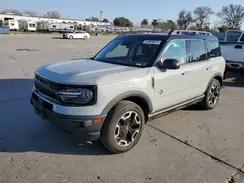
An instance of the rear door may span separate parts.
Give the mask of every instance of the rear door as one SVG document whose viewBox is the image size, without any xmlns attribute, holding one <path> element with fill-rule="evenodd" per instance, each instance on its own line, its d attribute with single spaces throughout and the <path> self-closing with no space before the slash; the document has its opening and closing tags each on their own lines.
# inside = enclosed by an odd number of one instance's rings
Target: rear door
<svg viewBox="0 0 244 183">
<path fill-rule="evenodd" d="M 211 60 L 208 60 L 207 53 L 207 49 L 204 40 L 200 39 L 193 39 L 191 40 L 187 40 L 187 56 L 188 60 L 186 66 L 185 66 L 189 72 L 188 71 L 189 76 L 191 79 L 189 85 L 189 95 L 193 97 L 196 97 L 201 95 L 204 94 L 206 87 L 212 76 L 211 69 Z"/>
</svg>

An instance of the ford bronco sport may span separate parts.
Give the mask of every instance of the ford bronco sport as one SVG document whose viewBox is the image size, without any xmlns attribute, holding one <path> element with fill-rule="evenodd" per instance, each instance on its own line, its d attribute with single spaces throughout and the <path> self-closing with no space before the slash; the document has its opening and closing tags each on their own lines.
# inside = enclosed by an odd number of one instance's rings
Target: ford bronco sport
<svg viewBox="0 0 244 183">
<path fill-rule="evenodd" d="M 173 110 L 182 108 L 193 104 L 200 103 L 203 108 L 208 110 L 215 108 L 219 100 L 225 66 L 225 62 L 221 54 L 218 39 L 209 33 L 192 31 L 173 31 L 168 34 L 164 33 L 156 33 L 125 35 L 120 36 L 116 38 L 107 45 L 96 55 L 93 58 L 44 66 L 37 70 L 35 74 L 35 81 L 31 101 L 38 114 L 45 119 L 56 122 L 57 125 L 76 134 L 82 135 L 84 140 L 94 141 L 100 139 L 106 148 L 113 153 L 119 153 L 127 151 L 133 147 L 139 140 L 141 136 L 144 123 L 153 118 Z"/>
</svg>

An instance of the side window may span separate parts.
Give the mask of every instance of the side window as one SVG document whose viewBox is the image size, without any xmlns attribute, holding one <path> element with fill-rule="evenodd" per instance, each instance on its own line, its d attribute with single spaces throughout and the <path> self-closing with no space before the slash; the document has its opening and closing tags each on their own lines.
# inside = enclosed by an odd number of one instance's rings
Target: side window
<svg viewBox="0 0 244 183">
<path fill-rule="evenodd" d="M 182 64 L 186 63 L 186 41 L 184 40 L 180 40 L 181 39 L 177 40 L 174 40 L 169 43 L 166 47 L 164 51 L 162 59 L 161 59 L 162 61 L 168 59 L 175 59 L 177 60 Z"/>
<path fill-rule="evenodd" d="M 244 42 L 244 34 L 243 34 L 240 40 L 240 42 Z"/>
<path fill-rule="evenodd" d="M 195 62 L 207 60 L 206 48 L 203 40 L 188 40 L 187 43 L 187 48 L 188 62 Z"/>
<path fill-rule="evenodd" d="M 240 37 L 242 33 L 239 31 L 230 31 L 229 33 L 228 31 L 227 40 L 227 41 L 232 42 L 237 42 Z"/>
<path fill-rule="evenodd" d="M 208 58 L 212 58 L 221 56 L 221 53 L 219 43 L 216 41 L 206 41 L 206 43 L 208 50 Z"/>
</svg>

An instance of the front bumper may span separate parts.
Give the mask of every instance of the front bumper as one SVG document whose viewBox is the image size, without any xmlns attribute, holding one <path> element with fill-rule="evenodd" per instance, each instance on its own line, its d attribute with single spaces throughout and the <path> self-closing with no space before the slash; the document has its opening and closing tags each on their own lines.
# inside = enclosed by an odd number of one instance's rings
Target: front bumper
<svg viewBox="0 0 244 183">
<path fill-rule="evenodd" d="M 94 141 L 99 139 L 100 137 L 100 133 L 102 126 L 104 120 L 106 116 L 80 116 L 66 115 L 60 114 L 54 111 L 53 110 L 53 105 L 52 103 L 45 100 L 38 95 L 34 92 L 33 91 L 31 99 L 31 103 L 34 107 L 36 112 L 42 119 L 46 119 L 60 127 L 66 131 L 70 132 L 82 138 L 82 140 L 87 141 Z"/>
<path fill-rule="evenodd" d="M 244 63 L 240 62 L 226 61 L 226 69 L 229 70 L 235 70 L 244 71 Z"/>
</svg>

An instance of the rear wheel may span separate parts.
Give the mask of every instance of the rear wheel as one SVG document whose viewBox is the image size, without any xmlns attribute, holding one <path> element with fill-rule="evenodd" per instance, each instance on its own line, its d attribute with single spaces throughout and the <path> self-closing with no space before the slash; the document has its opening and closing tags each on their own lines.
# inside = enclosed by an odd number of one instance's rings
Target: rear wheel
<svg viewBox="0 0 244 183">
<path fill-rule="evenodd" d="M 69 35 L 69 39 L 73 39 L 73 38 L 72 34 L 70 37 Z"/>
<path fill-rule="evenodd" d="M 210 84 L 205 95 L 205 97 L 203 101 L 202 102 L 202 107 L 207 110 L 209 110 L 215 108 L 218 103 L 220 97 L 220 93 L 221 87 L 220 83 L 217 79 L 213 79 Z"/>
<path fill-rule="evenodd" d="M 103 144 L 110 152 L 115 153 L 120 153 L 125 152 L 129 150 L 137 144 L 141 136 L 145 119 L 143 110 L 136 104 L 132 102 L 128 101 L 122 101 L 117 104 L 115 108 L 110 111 L 102 129 L 101 136 L 101 141 Z"/>
</svg>

